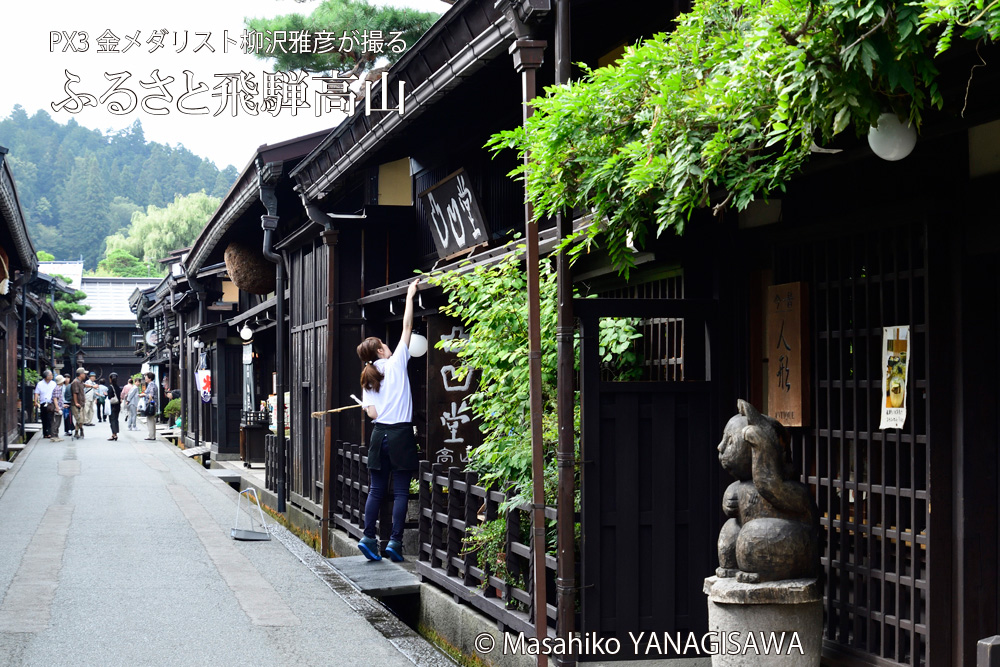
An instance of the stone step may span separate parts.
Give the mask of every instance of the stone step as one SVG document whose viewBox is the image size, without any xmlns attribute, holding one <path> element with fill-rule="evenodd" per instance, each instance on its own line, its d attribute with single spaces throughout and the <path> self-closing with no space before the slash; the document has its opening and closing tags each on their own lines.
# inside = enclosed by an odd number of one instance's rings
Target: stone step
<svg viewBox="0 0 1000 667">
<path fill-rule="evenodd" d="M 385 597 L 397 595 L 414 594 L 419 591 L 420 581 L 418 577 L 398 563 L 393 562 L 386 556 L 380 561 L 370 561 L 363 555 L 344 557 L 327 559 L 331 566 L 356 586 L 361 592 L 373 597 Z"/>
<path fill-rule="evenodd" d="M 182 451 L 183 455 L 189 458 L 192 458 L 196 456 L 203 455 L 211 451 L 211 448 L 208 446 L 198 446 L 200 447 L 189 448 Z"/>
<path fill-rule="evenodd" d="M 239 472 L 222 468 L 224 469 L 212 469 L 207 471 L 212 475 L 227 483 L 238 483 L 243 479 Z"/>
</svg>

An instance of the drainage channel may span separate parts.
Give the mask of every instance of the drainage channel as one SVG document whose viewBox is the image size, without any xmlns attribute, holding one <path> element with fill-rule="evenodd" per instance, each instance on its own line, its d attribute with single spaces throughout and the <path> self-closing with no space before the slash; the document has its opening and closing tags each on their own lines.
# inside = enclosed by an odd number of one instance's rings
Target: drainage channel
<svg viewBox="0 0 1000 667">
<path fill-rule="evenodd" d="M 389 596 L 384 602 L 363 593 L 339 573 L 320 555 L 283 526 L 271 523 L 268 528 L 272 536 L 280 542 L 356 612 L 364 618 L 406 657 L 418 667 L 453 667 L 457 664 L 417 633 L 414 628 L 419 604 L 416 595 Z"/>
</svg>

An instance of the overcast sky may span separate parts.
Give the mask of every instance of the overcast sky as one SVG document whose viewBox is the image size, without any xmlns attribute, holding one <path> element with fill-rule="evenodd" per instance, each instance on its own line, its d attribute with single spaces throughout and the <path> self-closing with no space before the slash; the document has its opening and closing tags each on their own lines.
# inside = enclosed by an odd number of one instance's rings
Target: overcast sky
<svg viewBox="0 0 1000 667">
<path fill-rule="evenodd" d="M 161 3 L 146 3 L 133 0 L 46 0 L 31 2 L 3 0 L 5 65 L 0 70 L 0 118 L 7 117 L 15 104 L 20 104 L 31 115 L 41 108 L 62 124 L 73 118 L 85 128 L 120 130 L 140 119 L 147 139 L 170 145 L 182 144 L 197 155 L 213 160 L 220 169 L 230 164 L 241 170 L 261 143 L 274 143 L 338 125 L 341 117 L 327 113 L 317 118 L 313 109 L 303 109 L 293 118 L 287 109 L 276 116 L 261 111 L 255 118 L 241 112 L 234 118 L 228 110 L 214 117 L 221 98 L 210 97 L 213 91 L 190 97 L 190 106 L 209 107 L 209 115 L 184 115 L 174 106 L 185 91 L 185 70 L 191 70 L 195 80 L 213 88 L 220 80 L 213 75 L 241 71 L 253 72 L 259 82 L 273 61 L 262 61 L 229 44 L 229 53 L 223 52 L 224 31 L 228 30 L 230 39 L 239 39 L 245 17 L 267 17 L 294 12 L 309 14 L 319 0 L 171 0 Z M 81 79 L 70 89 L 99 98 L 113 85 L 104 75 L 126 71 L 133 76 L 122 85 L 135 91 L 139 99 L 150 93 L 137 82 L 150 79 L 154 69 L 162 78 L 175 77 L 168 89 L 174 97 L 169 114 L 160 116 L 145 113 L 140 105 L 126 115 L 113 115 L 107 107 L 116 100 L 126 101 L 127 96 L 120 94 L 74 114 L 67 111 L 75 105 L 72 100 L 60 111 L 54 111 L 51 105 L 71 98 L 63 89 L 67 82 L 66 70 Z M 50 32 L 87 32 L 89 47 L 86 52 L 63 51 L 65 39 L 50 48 Z M 370 0 L 371 4 L 405 6 L 444 14 L 450 6 L 441 0 Z M 100 53 L 97 39 L 108 30 L 120 39 L 117 53 Z M 164 47 L 151 54 L 147 41 L 158 30 L 167 30 Z M 208 32 L 214 53 L 203 47 L 198 53 L 192 52 Z M 121 54 L 127 44 L 126 35 L 133 36 L 139 31 L 139 45 Z M 366 30 L 366 26 L 337 26 L 338 31 Z M 187 47 L 179 54 L 186 32 Z M 82 49 L 79 33 L 74 43 Z"/>
</svg>

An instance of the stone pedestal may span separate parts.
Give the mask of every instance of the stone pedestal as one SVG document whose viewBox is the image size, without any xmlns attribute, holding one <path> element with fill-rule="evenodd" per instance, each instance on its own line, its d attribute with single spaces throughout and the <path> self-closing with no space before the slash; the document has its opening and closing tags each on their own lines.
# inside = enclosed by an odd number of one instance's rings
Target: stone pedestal
<svg viewBox="0 0 1000 667">
<path fill-rule="evenodd" d="M 752 584 L 739 583 L 735 578 L 720 578 L 712 576 L 705 580 L 704 591 L 708 596 L 709 630 L 714 636 L 717 650 L 712 657 L 713 667 L 747 667 L 761 665 L 769 667 L 819 667 L 822 647 L 823 617 L 822 592 L 816 579 L 798 579 Z"/>
</svg>

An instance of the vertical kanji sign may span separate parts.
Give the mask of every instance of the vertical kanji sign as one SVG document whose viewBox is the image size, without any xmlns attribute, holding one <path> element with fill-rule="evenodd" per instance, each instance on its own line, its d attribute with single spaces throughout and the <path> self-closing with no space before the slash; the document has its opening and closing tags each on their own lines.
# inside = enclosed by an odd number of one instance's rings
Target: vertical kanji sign
<svg viewBox="0 0 1000 667">
<path fill-rule="evenodd" d="M 797 282 L 770 286 L 767 295 L 766 337 L 768 365 L 767 380 L 768 414 L 786 426 L 807 426 L 809 422 L 809 340 L 807 332 L 807 292 L 805 283 Z"/>
<path fill-rule="evenodd" d="M 458 380 L 460 361 L 454 352 L 436 347 L 437 342 L 449 343 L 467 338 L 467 334 L 459 321 L 445 316 L 427 316 L 427 334 L 429 343 L 427 388 L 428 458 L 432 463 L 463 467 L 468 460 L 468 450 L 481 444 L 481 435 L 467 399 L 476 389 L 476 381 L 471 372 Z"/>
</svg>

